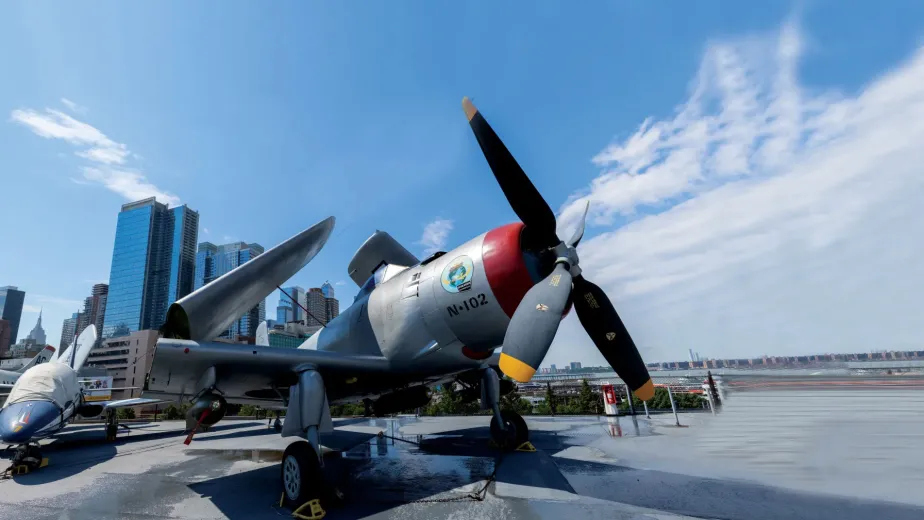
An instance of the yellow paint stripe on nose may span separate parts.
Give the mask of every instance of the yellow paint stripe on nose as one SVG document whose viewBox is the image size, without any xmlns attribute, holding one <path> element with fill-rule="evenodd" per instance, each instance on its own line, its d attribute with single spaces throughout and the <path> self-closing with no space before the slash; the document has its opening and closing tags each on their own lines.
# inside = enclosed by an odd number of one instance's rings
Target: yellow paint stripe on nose
<svg viewBox="0 0 924 520">
<path fill-rule="evenodd" d="M 535 373 L 535 369 L 515 358 L 502 352 L 500 356 L 499 366 L 503 373 L 521 383 L 528 382 Z"/>
</svg>

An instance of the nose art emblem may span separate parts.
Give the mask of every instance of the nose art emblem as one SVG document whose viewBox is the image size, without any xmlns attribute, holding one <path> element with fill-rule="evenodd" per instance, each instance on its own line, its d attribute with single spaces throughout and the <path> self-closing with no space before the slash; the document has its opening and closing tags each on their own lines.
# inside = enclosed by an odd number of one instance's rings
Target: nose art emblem
<svg viewBox="0 0 924 520">
<path fill-rule="evenodd" d="M 543 312 L 548 310 L 548 306 L 544 304 L 538 304 L 536 307 L 536 309 Z"/>
<path fill-rule="evenodd" d="M 616 336 L 615 333 L 611 332 L 610 332 L 606 334 L 606 336 L 607 340 L 612 341 L 615 337 Z"/>
</svg>

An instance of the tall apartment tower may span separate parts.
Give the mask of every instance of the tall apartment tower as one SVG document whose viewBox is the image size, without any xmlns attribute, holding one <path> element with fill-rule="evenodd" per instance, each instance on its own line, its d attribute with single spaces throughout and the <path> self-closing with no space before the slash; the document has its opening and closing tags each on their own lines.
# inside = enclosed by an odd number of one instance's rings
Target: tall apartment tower
<svg viewBox="0 0 924 520">
<path fill-rule="evenodd" d="M 170 304 L 192 292 L 194 284 L 196 245 L 198 236 L 199 214 L 185 205 L 171 208 L 151 198 L 123 205 L 118 217 L 102 333 L 104 338 L 124 336 L 136 331 L 159 328 L 163 323 Z"/>
<path fill-rule="evenodd" d="M 199 243 L 196 261 L 194 291 L 198 289 L 264 252 L 264 247 L 256 243 L 247 244 L 243 242 L 239 242 L 222 245 L 216 245 L 209 242 Z M 255 337 L 257 327 L 265 318 L 265 299 L 234 322 L 220 337 L 225 337 L 236 340 L 239 336 Z"/>
</svg>

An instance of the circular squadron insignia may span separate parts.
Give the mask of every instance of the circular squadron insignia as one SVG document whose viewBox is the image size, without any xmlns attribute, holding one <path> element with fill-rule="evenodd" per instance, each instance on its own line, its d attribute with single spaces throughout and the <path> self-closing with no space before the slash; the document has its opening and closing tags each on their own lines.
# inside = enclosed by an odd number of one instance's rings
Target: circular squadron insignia
<svg viewBox="0 0 924 520">
<path fill-rule="evenodd" d="M 446 265 L 441 274 L 441 282 L 442 286 L 447 292 L 454 293 L 462 292 L 471 289 L 474 270 L 472 259 L 464 255 L 454 259 Z"/>
</svg>

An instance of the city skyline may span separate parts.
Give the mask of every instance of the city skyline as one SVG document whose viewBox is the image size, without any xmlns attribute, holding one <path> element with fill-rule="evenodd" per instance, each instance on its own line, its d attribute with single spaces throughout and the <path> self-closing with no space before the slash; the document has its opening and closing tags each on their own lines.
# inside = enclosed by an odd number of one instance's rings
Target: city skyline
<svg viewBox="0 0 924 520">
<path fill-rule="evenodd" d="M 609 294 L 646 360 L 685 359 L 689 348 L 714 358 L 792 355 L 815 351 L 913 350 L 924 333 L 915 313 L 924 282 L 917 202 L 924 194 L 916 169 L 922 158 L 924 78 L 924 4 L 896 2 L 889 20 L 831 2 L 750 4 L 710 1 L 693 5 L 617 4 L 557 10 L 548 5 L 526 12 L 509 5 L 478 4 L 479 18 L 465 25 L 446 6 L 376 6 L 358 13 L 346 6 L 293 5 L 289 17 L 242 4 L 215 11 L 191 5 L 180 28 L 168 13 L 146 5 L 64 6 L 49 12 L 26 2 L 2 7 L 0 45 L 28 45 L 32 52 L 10 55 L 6 71 L 17 80 L 0 84 L 0 106 L 7 116 L 0 125 L 0 173 L 10 197 L 0 210 L 10 253 L 0 257 L 1 282 L 26 291 L 21 321 L 32 325 L 43 307 L 49 343 L 57 344 L 62 320 L 83 309 L 88 287 L 108 280 L 118 206 L 153 195 L 171 207 L 187 204 L 202 214 L 197 240 L 227 243 L 245 237 L 269 248 L 332 214 L 338 221 L 327 245 L 303 271 L 280 286 L 318 287 L 328 280 L 347 304 L 357 290 L 345 271 L 352 254 L 377 228 L 387 231 L 417 256 L 455 246 L 495 226 L 516 220 L 489 171 L 458 105 L 463 95 L 471 95 L 560 217 L 559 228 L 568 235 L 585 201 L 592 201 L 587 231 L 579 249 L 582 269 Z M 564 322 L 544 364 L 603 363 L 571 312 Z M 271 315 L 279 302 L 276 291 L 265 301 Z M 88 36 L 75 42 L 63 25 Z M 473 43 L 472 22 L 483 36 Z M 665 19 L 687 20 L 682 28 Z"/>
</svg>

